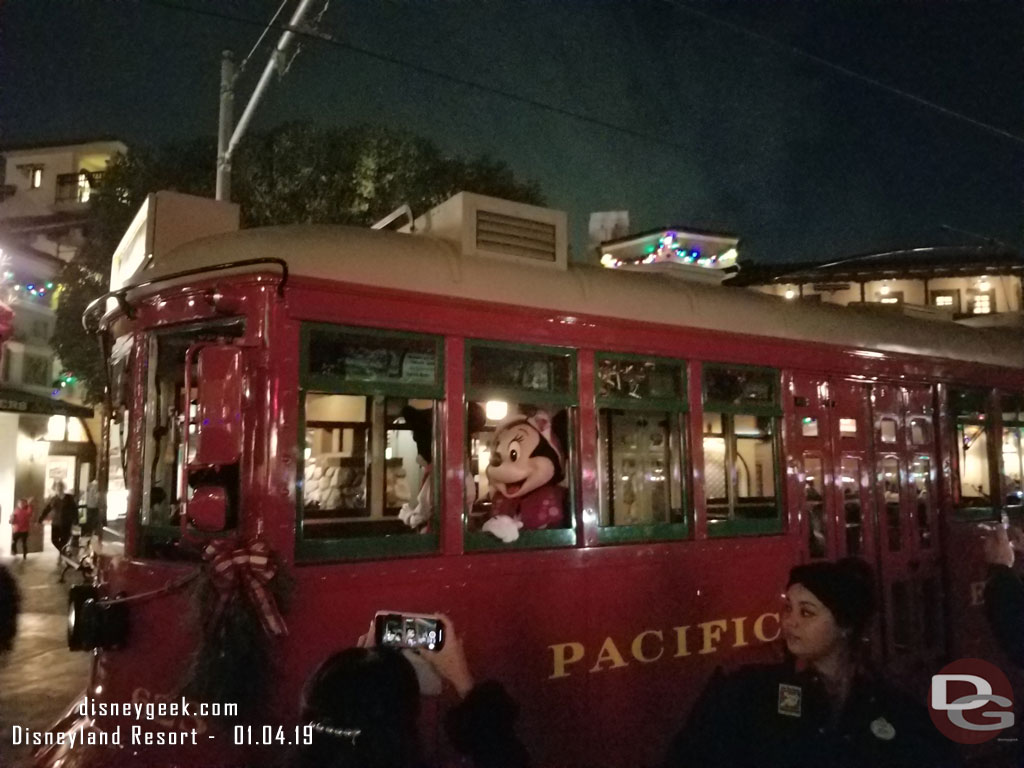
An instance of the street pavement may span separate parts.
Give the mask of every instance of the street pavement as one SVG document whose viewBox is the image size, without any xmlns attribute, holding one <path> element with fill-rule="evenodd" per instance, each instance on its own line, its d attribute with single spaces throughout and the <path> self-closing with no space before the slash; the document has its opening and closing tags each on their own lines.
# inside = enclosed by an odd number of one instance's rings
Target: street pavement
<svg viewBox="0 0 1024 768">
<path fill-rule="evenodd" d="M 0 556 L 0 563 L 8 567 L 18 581 L 22 597 L 22 611 L 13 650 L 0 663 L 0 767 L 19 768 L 31 766 L 31 748 L 11 745 L 11 726 L 17 725 L 46 730 L 86 688 L 92 656 L 88 653 L 68 651 L 66 638 L 67 588 L 81 580 L 75 572 L 67 573 L 65 584 L 59 584 L 55 550 L 48 545 L 43 553 L 29 554 L 27 561 Z"/>
</svg>

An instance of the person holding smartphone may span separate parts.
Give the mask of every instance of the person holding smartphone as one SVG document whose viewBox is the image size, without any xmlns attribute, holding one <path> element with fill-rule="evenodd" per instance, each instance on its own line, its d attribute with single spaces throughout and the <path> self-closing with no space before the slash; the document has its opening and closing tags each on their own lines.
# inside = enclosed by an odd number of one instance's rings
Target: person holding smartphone
<svg viewBox="0 0 1024 768">
<path fill-rule="evenodd" d="M 993 632 L 1001 648 L 1015 665 L 1024 667 L 1024 582 L 1014 568 L 1016 556 L 1005 526 L 999 525 L 996 529 L 989 532 L 984 541 L 984 556 L 989 568 L 984 594 L 986 613 Z"/>
<path fill-rule="evenodd" d="M 529 768 L 529 756 L 513 730 L 519 707 L 497 681 L 474 682 L 460 640 L 447 616 L 431 616 L 443 626 L 444 642 L 435 650 L 406 650 L 377 644 L 376 621 L 355 646 L 329 657 L 314 674 L 303 693 L 302 721 L 313 726 L 313 742 L 298 753 L 297 768 L 424 768 L 418 736 L 420 685 L 413 665 L 405 654 L 415 653 L 433 668 L 441 679 L 452 686 L 460 701 L 446 716 L 446 731 L 452 744 L 476 768 Z M 404 643 L 404 635 L 399 633 L 397 643 Z"/>
</svg>

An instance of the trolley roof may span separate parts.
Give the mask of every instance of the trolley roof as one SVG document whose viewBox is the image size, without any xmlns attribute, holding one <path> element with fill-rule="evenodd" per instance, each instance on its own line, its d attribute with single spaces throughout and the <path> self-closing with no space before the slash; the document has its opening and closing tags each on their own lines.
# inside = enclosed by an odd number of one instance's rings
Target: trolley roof
<svg viewBox="0 0 1024 768">
<path fill-rule="evenodd" d="M 126 287 L 186 270 L 246 259 L 269 257 L 285 258 L 294 276 L 536 308 L 572 315 L 603 316 L 686 327 L 827 344 L 883 352 L 937 357 L 1024 369 L 1024 345 L 1018 332 L 999 329 L 977 329 L 950 322 L 924 320 L 872 310 L 795 302 L 748 290 L 692 283 L 663 273 L 630 272 L 574 263 L 566 270 L 481 256 L 462 256 L 454 243 L 428 236 L 341 226 L 302 225 L 248 229 L 189 242 L 157 260 L 127 283 Z M 266 267 L 253 266 L 233 272 L 262 272 Z"/>
</svg>

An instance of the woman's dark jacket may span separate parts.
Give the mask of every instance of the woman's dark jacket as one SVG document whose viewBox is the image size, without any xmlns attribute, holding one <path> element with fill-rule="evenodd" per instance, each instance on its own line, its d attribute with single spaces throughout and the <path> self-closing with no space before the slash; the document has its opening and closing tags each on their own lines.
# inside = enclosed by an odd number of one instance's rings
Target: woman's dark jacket
<svg viewBox="0 0 1024 768">
<path fill-rule="evenodd" d="M 866 674 L 855 678 L 840 717 L 832 718 L 829 698 L 819 677 L 811 672 L 797 672 L 791 662 L 786 664 L 749 666 L 727 675 L 718 670 L 699 699 L 687 723 L 672 744 L 665 768 L 876 768 L 952 768 L 962 765 L 957 750 L 932 724 L 925 706 Z"/>
<path fill-rule="evenodd" d="M 519 709 L 516 703 L 500 684 L 494 681 L 488 681 L 475 686 L 458 706 L 449 711 L 445 723 L 448 736 L 454 747 L 469 759 L 475 768 L 528 768 L 530 762 L 525 748 L 516 736 L 515 725 Z"/>
<path fill-rule="evenodd" d="M 1001 648 L 1016 665 L 1024 667 L 1024 583 L 1019 575 L 1010 567 L 1003 565 L 991 565 L 984 593 L 985 607 L 989 622 Z"/>
</svg>

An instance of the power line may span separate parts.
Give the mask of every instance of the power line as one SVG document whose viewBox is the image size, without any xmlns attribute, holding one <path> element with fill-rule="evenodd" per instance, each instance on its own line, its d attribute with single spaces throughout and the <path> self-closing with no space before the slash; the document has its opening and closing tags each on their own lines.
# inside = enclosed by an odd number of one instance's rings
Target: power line
<svg viewBox="0 0 1024 768">
<path fill-rule="evenodd" d="M 1024 144 L 1024 137 L 993 125 L 984 122 L 919 96 L 865 75 L 806 51 L 793 45 L 735 23 L 724 20 L 712 14 L 702 11 L 677 0 L 661 0 L 663 3 L 762 42 L 814 62 L 843 75 L 886 91 L 938 112 L 948 117 L 966 122 L 994 135 Z"/>
<path fill-rule="evenodd" d="M 282 0 L 277 10 L 274 15 L 262 31 L 259 37 L 247 56 L 243 60 L 239 66 L 237 73 L 239 74 L 244 71 L 247 64 L 260 46 L 267 35 L 276 23 L 287 4 L 289 0 Z"/>
<path fill-rule="evenodd" d="M 270 29 L 291 30 L 295 35 L 321 41 L 329 45 L 396 66 L 402 67 L 455 84 L 613 131 L 679 150 L 690 151 L 692 147 L 522 95 L 509 90 L 487 85 L 437 69 L 378 52 L 340 40 L 332 35 L 309 27 L 293 28 L 285 24 L 276 24 L 208 9 L 183 6 L 166 0 L 138 0 L 148 4 L 186 13 L 205 16 Z M 1024 137 L 974 118 L 867 76 L 764 34 L 724 20 L 675 0 L 660 0 L 666 4 L 803 58 L 813 61 L 834 71 L 936 111 L 950 118 L 965 122 L 996 136 L 1024 145 Z"/>
<path fill-rule="evenodd" d="M 284 24 L 269 25 L 262 21 L 211 10 L 183 6 L 164 0 L 139 0 L 149 4 L 187 13 L 206 16 L 255 26 L 276 28 L 282 30 L 292 29 L 295 35 L 321 41 L 329 45 L 368 57 L 386 63 L 405 68 L 449 82 L 530 106 L 579 121 L 679 150 L 690 151 L 692 147 L 571 110 L 518 94 L 512 91 L 487 85 L 433 68 L 384 54 L 343 41 L 327 33 L 303 27 L 292 28 Z"/>
</svg>

